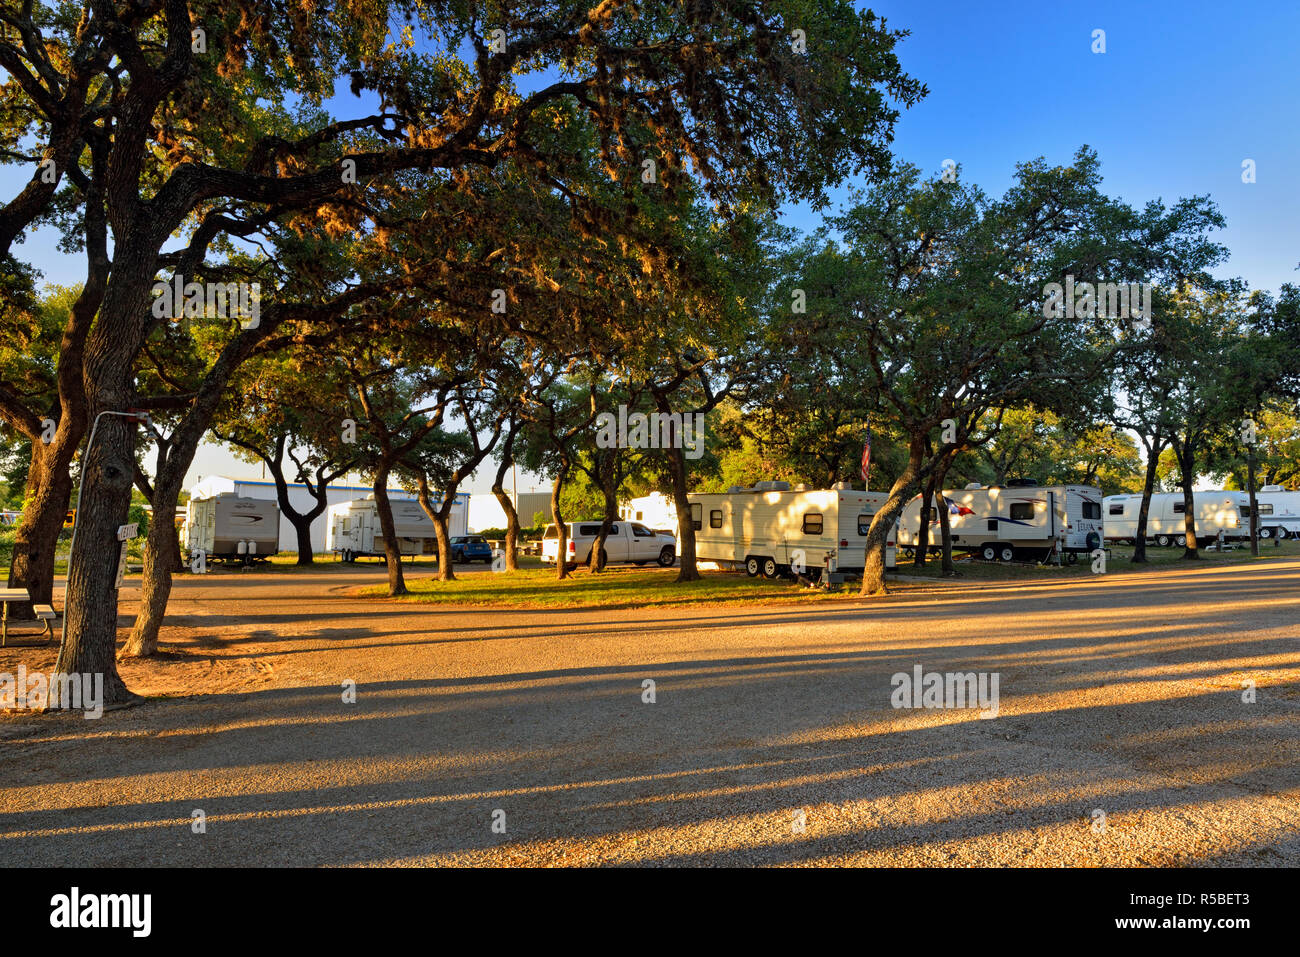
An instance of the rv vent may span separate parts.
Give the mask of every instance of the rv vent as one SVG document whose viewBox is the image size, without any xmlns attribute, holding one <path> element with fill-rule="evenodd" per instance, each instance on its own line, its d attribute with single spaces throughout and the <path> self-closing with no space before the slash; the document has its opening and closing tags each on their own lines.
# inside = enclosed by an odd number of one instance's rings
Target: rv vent
<svg viewBox="0 0 1300 957">
<path fill-rule="evenodd" d="M 737 494 L 745 490 L 742 487 L 733 485 L 727 489 L 727 494 Z"/>
<path fill-rule="evenodd" d="M 976 482 L 974 483 L 970 483 L 964 487 L 967 490 L 971 490 L 978 489 L 982 488 L 982 484 Z"/>
<path fill-rule="evenodd" d="M 804 483 L 797 483 L 794 487 L 793 491 L 806 491 L 811 487 Z"/>
<path fill-rule="evenodd" d="M 790 486 L 788 482 L 780 481 L 766 481 L 756 483 L 755 488 L 758 491 L 786 491 L 790 490 Z"/>
<path fill-rule="evenodd" d="M 1282 492 L 1285 490 L 1282 485 L 1272 484 L 1270 485 L 1266 485 L 1259 490 L 1262 492 Z"/>
<path fill-rule="evenodd" d="M 1008 480 L 1007 487 L 1037 487 L 1038 483 L 1035 479 L 1018 478 L 1014 479 Z"/>
<path fill-rule="evenodd" d="M 853 490 L 853 483 L 850 481 L 842 481 L 834 484 L 832 488 L 836 490 Z"/>
</svg>

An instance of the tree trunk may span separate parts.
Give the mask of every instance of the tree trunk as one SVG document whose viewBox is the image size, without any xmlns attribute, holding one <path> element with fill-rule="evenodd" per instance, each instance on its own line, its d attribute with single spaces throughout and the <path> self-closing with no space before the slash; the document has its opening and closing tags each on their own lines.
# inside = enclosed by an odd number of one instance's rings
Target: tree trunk
<svg viewBox="0 0 1300 957">
<path fill-rule="evenodd" d="M 400 548 L 395 531 L 392 509 L 387 488 L 390 471 L 389 467 L 383 467 L 376 474 L 374 482 L 374 494 L 384 542 L 390 596 L 395 597 L 408 594 L 404 579 Z"/>
<path fill-rule="evenodd" d="M 155 480 L 152 499 L 153 519 L 147 533 L 140 593 L 139 610 L 131 632 L 118 657 L 147 657 L 156 654 L 162 626 L 173 583 L 173 572 L 180 555 L 179 539 L 174 520 L 175 511 L 185 470 L 163 466 Z"/>
<path fill-rule="evenodd" d="M 914 567 L 919 570 L 924 568 L 929 547 L 929 535 L 931 519 L 933 514 L 936 476 L 932 475 L 922 494 L 922 498 L 917 537 L 917 549 L 914 559 Z"/>
<path fill-rule="evenodd" d="M 456 487 L 454 486 L 444 493 L 444 502 L 438 509 L 434 509 L 431 502 L 427 478 L 424 474 L 420 472 L 417 482 L 417 497 L 422 509 L 434 524 L 438 553 L 438 569 L 437 580 L 445 582 L 455 581 L 456 577 L 454 571 L 449 532 L 449 517 L 451 505 L 455 501 Z"/>
<path fill-rule="evenodd" d="M 138 700 L 124 685 L 116 669 L 118 616 L 116 575 L 120 549 L 116 529 L 127 522 L 134 476 L 135 424 L 108 414 L 99 420 L 83 461 L 83 480 L 66 591 L 64 633 L 55 669 L 57 673 L 104 675 L 104 705 L 108 707 L 125 705 Z M 127 409 L 131 401 L 130 364 L 119 349 L 104 348 L 96 355 L 92 347 L 86 373 L 86 387 L 93 412 Z M 135 306 L 142 311 L 146 304 L 142 301 Z"/>
<path fill-rule="evenodd" d="M 505 493 L 501 485 L 500 472 L 497 481 L 491 489 L 507 518 L 506 535 L 504 551 L 506 571 L 518 571 L 518 540 L 520 527 L 517 511 L 510 496 Z"/>
<path fill-rule="evenodd" d="M 697 567 L 695 530 L 687 489 L 684 451 L 678 447 L 664 450 L 668 458 L 669 470 L 678 519 L 677 551 L 680 567 L 676 582 L 699 581 L 701 577 Z"/>
<path fill-rule="evenodd" d="M 884 578 L 885 566 L 885 547 L 888 534 L 905 504 L 907 498 L 918 483 L 924 451 L 925 435 L 914 436 L 910 444 L 908 463 L 893 484 L 885 505 L 874 515 L 868 532 L 862 584 L 860 595 L 866 597 L 888 593 Z"/>
<path fill-rule="evenodd" d="M 34 619 L 33 604 L 53 604 L 53 586 L 57 548 L 69 506 L 73 484 L 69 468 L 71 455 L 65 448 L 56 448 L 57 440 L 46 447 L 38 439 L 33 442 L 22 516 L 15 537 L 8 583 L 9 588 L 27 588 L 31 602 L 9 605 L 9 617 L 23 620 Z"/>
<path fill-rule="evenodd" d="M 1194 501 L 1195 457 L 1194 446 L 1189 442 L 1177 443 L 1175 449 L 1179 464 L 1183 488 L 1184 514 L 1184 524 L 1186 541 L 1183 559 L 1191 560 L 1200 559 L 1196 538 Z"/>
<path fill-rule="evenodd" d="M 520 527 L 517 511 L 513 500 L 504 491 L 503 487 L 505 475 L 513 466 L 513 449 L 519 427 L 515 418 L 511 417 L 502 448 L 502 457 L 498 467 L 492 487 L 492 491 L 507 518 L 504 554 L 506 571 L 518 571 L 518 543 Z"/>
<path fill-rule="evenodd" d="M 555 526 L 558 540 L 556 560 L 557 568 L 557 580 L 564 580 L 568 577 L 567 558 L 567 528 L 563 519 L 560 502 L 563 483 L 568 463 L 563 461 L 553 483 L 551 503 L 552 520 Z"/>
<path fill-rule="evenodd" d="M 315 516 L 305 516 L 297 514 L 287 514 L 282 508 L 282 513 L 290 522 L 294 529 L 297 543 L 297 553 L 296 566 L 308 566 L 314 564 L 314 547 L 312 541 L 312 526 Z"/>
<path fill-rule="evenodd" d="M 1146 548 L 1147 528 L 1150 504 L 1157 474 L 1159 456 L 1164 444 L 1154 437 L 1148 448 L 1148 458 L 1143 491 L 1135 533 L 1132 563 L 1147 563 Z"/>
<path fill-rule="evenodd" d="M 1249 532 L 1251 547 L 1251 553 L 1253 557 L 1259 557 L 1258 518 L 1258 504 L 1256 490 L 1256 475 L 1254 451 L 1254 443 L 1247 446 L 1247 480 L 1250 512 L 1249 519 Z"/>
<path fill-rule="evenodd" d="M 605 543 L 614 523 L 618 520 L 617 491 L 616 473 L 617 469 L 617 450 L 613 450 L 607 457 L 610 463 L 608 469 L 602 471 L 601 489 L 604 501 L 604 512 L 601 526 L 596 541 L 593 545 L 588 564 L 590 572 L 597 573 L 605 568 Z"/>
</svg>

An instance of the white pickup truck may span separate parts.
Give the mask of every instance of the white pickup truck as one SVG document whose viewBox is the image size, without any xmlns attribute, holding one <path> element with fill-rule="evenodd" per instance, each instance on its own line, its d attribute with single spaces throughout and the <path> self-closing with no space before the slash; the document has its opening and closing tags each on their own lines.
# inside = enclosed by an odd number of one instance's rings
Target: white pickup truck
<svg viewBox="0 0 1300 957">
<path fill-rule="evenodd" d="M 605 564 L 626 562 L 643 565 L 653 561 L 664 567 L 671 567 L 676 561 L 676 541 L 672 535 L 650 529 L 640 523 L 621 520 L 614 522 L 605 541 Z M 566 562 L 574 565 L 589 563 L 592 547 L 598 535 L 602 522 L 598 520 L 567 524 Z M 542 542 L 541 560 L 548 564 L 556 564 L 559 540 L 555 524 L 550 524 L 545 530 Z"/>
</svg>

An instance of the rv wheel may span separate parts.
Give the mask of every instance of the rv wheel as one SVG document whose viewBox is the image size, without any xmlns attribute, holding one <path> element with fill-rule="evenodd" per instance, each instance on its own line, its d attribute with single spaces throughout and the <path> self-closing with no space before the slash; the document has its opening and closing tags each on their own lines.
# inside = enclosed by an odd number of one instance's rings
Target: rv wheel
<svg viewBox="0 0 1300 957">
<path fill-rule="evenodd" d="M 754 557 L 747 557 L 745 564 L 746 574 L 750 577 L 757 577 L 760 572 L 761 566 L 758 558 Z"/>
<path fill-rule="evenodd" d="M 1169 547 L 1170 543 L 1170 538 L 1166 535 L 1160 535 L 1156 537 L 1156 542 L 1159 547 Z"/>
<path fill-rule="evenodd" d="M 995 561 L 997 557 L 997 551 L 994 545 L 989 544 L 982 547 L 980 552 L 982 560 L 989 561 Z"/>
<path fill-rule="evenodd" d="M 1004 546 L 1000 549 L 999 556 L 1001 561 L 1006 562 L 1012 561 L 1014 557 L 1014 549 L 1010 546 Z"/>
<path fill-rule="evenodd" d="M 1272 538 L 1272 529 L 1265 527 L 1261 527 L 1258 532 L 1260 539 L 1266 540 Z"/>
<path fill-rule="evenodd" d="M 1186 543 L 1186 535 L 1179 535 L 1175 537 L 1175 544 L 1179 547 L 1185 547 Z"/>
<path fill-rule="evenodd" d="M 675 561 L 675 549 L 671 546 L 665 546 L 661 551 L 658 558 L 658 564 L 662 567 L 671 567 Z"/>
<path fill-rule="evenodd" d="M 765 558 L 763 561 L 762 570 L 763 576 L 768 579 L 774 579 L 778 577 L 779 573 L 779 566 L 773 558 Z"/>
</svg>

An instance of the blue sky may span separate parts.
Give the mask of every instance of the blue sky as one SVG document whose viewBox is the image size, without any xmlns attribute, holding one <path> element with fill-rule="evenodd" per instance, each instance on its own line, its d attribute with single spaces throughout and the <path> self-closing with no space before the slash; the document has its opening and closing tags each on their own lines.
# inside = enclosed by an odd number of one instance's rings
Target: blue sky
<svg viewBox="0 0 1300 957">
<path fill-rule="evenodd" d="M 913 33 L 897 47 L 904 69 L 930 87 L 927 99 L 900 117 L 893 149 L 897 156 L 937 174 L 946 158 L 962 164 L 962 178 L 998 195 L 1010 184 L 1015 163 L 1039 156 L 1065 163 L 1083 143 L 1099 151 L 1105 192 L 1134 204 L 1208 193 L 1221 207 L 1229 225 L 1217 238 L 1231 249 L 1232 257 L 1219 274 L 1245 277 L 1251 287 L 1275 290 L 1284 282 L 1300 282 L 1300 185 L 1295 176 L 1300 154 L 1300 2 L 1267 2 L 1238 7 L 1186 0 L 1141 3 L 1001 2 L 962 4 L 891 1 L 870 6 L 893 26 Z M 52 282 L 77 282 L 85 273 L 79 259 L 56 253 L 53 236 L 37 235 L 17 254 L 32 258 Z M 255 477 L 259 468 L 233 459 L 223 450 L 209 445 L 201 450 L 190 475 L 218 473 Z M 806 208 L 790 207 L 786 221 L 805 230 L 818 226 L 819 217 Z M 1242 161 L 1256 162 L 1256 183 L 1242 183 Z M 1105 53 L 1092 53 L 1093 30 L 1105 30 Z M 5 195 L 13 195 L 18 180 L 6 170 L 0 178 Z M 474 492 L 487 490 L 485 478 L 470 483 Z M 542 484 L 521 475 L 521 488 Z"/>
<path fill-rule="evenodd" d="M 1170 203 L 1183 196 L 1210 194 L 1226 216 L 1227 228 L 1216 237 L 1233 251 L 1221 274 L 1243 276 L 1253 288 L 1277 289 L 1284 282 L 1300 282 L 1300 185 L 1295 177 L 1300 154 L 1300 2 L 1267 2 L 1242 6 L 1180 0 L 1152 2 L 1058 2 L 922 3 L 893 0 L 867 5 L 894 27 L 912 32 L 897 48 L 904 69 L 930 87 L 927 98 L 900 118 L 894 143 L 895 155 L 937 174 L 946 158 L 960 163 L 963 177 L 995 195 L 1009 187 L 1016 163 L 1040 156 L 1063 164 L 1084 143 L 1098 150 L 1106 193 L 1138 206 L 1154 198 Z M 806 209 L 793 209 L 787 221 L 808 230 L 819 218 Z M 1242 184 L 1242 161 L 1256 161 L 1256 183 Z M 1106 52 L 1092 53 L 1092 32 L 1105 30 Z"/>
</svg>

